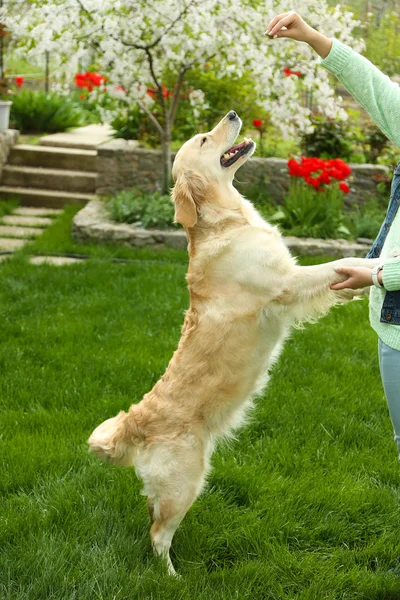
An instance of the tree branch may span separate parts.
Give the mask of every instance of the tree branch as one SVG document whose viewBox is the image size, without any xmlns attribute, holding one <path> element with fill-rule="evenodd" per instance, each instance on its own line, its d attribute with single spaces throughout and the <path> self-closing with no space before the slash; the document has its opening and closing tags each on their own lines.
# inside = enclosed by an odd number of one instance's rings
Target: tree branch
<svg viewBox="0 0 400 600">
<path fill-rule="evenodd" d="M 136 44 L 132 42 L 128 42 L 125 40 L 120 40 L 123 45 L 135 48 L 135 49 L 150 50 L 156 46 L 161 40 L 174 26 L 186 13 L 189 9 L 191 5 L 195 4 L 198 0 L 190 0 L 189 2 L 179 14 L 161 34 L 151 43 L 146 45 Z M 81 0 L 76 0 L 79 2 Z"/>
<path fill-rule="evenodd" d="M 139 99 L 138 104 L 142 111 L 143 110 L 150 119 L 156 128 L 159 133 L 161 138 L 164 136 L 164 131 L 160 124 L 148 108 L 147 108 Z"/>
<path fill-rule="evenodd" d="M 162 85 L 159 82 L 154 70 L 153 58 L 151 53 L 149 49 L 145 50 L 147 56 L 151 74 L 157 88 L 157 92 L 159 99 L 165 118 L 167 118 L 167 110 L 164 96 L 163 95 Z"/>
<path fill-rule="evenodd" d="M 184 66 L 179 74 L 171 106 L 168 117 L 171 129 L 175 120 L 177 108 L 179 100 L 180 91 L 183 83 L 185 74 L 187 70 Z"/>
</svg>

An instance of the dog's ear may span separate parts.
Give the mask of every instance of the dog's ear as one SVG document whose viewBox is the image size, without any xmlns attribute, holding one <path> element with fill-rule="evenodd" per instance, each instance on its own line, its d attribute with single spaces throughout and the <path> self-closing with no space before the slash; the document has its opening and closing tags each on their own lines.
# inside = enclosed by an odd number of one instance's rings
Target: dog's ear
<svg viewBox="0 0 400 600">
<path fill-rule="evenodd" d="M 186 173 L 179 171 L 176 180 L 175 185 L 171 192 L 172 199 L 175 205 L 175 213 L 174 220 L 182 225 L 186 228 L 194 227 L 197 222 L 198 215 L 197 211 L 198 207 L 206 192 L 206 183 L 200 176 L 192 172 Z"/>
</svg>

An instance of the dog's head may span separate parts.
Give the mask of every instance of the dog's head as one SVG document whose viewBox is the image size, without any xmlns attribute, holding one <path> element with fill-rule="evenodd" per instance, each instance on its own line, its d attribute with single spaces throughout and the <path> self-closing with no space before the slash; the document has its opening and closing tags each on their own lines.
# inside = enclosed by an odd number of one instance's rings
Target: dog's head
<svg viewBox="0 0 400 600">
<path fill-rule="evenodd" d="M 198 134 L 184 144 L 177 154 L 174 163 L 172 172 L 175 183 L 172 193 L 172 198 L 175 204 L 175 220 L 187 228 L 193 227 L 196 223 L 200 205 L 213 190 L 223 194 L 225 189 L 231 187 L 234 175 L 237 170 L 254 152 L 256 145 L 251 139 L 245 139 L 239 144 L 233 145 L 241 129 L 242 121 L 234 111 L 230 111 L 217 125 L 212 131 L 202 134 Z"/>
</svg>

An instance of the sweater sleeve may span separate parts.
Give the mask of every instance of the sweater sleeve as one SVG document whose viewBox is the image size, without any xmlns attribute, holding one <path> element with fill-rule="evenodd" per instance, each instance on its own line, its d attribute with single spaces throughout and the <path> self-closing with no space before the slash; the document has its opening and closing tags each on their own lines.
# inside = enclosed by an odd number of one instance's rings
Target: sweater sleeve
<svg viewBox="0 0 400 600">
<path fill-rule="evenodd" d="M 336 39 L 333 39 L 333 44 L 330 52 L 326 58 L 319 62 L 337 77 L 351 94 L 368 113 L 372 119 L 387 137 L 400 147 L 400 88 L 398 84 L 392 81 L 367 59 Z"/>
<path fill-rule="evenodd" d="M 383 282 L 384 288 L 388 291 L 400 291 L 400 262 L 399 258 L 393 258 L 385 261 L 384 266 L 382 273 Z"/>
</svg>

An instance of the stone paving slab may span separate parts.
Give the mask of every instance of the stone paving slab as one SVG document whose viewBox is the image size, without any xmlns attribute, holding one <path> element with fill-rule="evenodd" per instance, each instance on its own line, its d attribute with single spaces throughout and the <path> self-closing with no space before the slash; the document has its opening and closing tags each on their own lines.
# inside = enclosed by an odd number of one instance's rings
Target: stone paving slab
<svg viewBox="0 0 400 600">
<path fill-rule="evenodd" d="M 41 138 L 39 143 L 43 146 L 54 146 L 68 148 L 95 149 L 102 144 L 113 139 L 112 135 L 114 130 L 108 124 L 102 125 L 95 124 L 84 127 L 73 129 L 67 132 L 48 135 Z"/>
<path fill-rule="evenodd" d="M 22 238 L 37 237 L 43 233 L 42 229 L 26 227 L 10 226 L 4 225 L 0 225 L 0 236 Z"/>
<path fill-rule="evenodd" d="M 29 263 L 36 265 L 48 264 L 56 266 L 61 266 L 85 262 L 80 259 L 70 257 L 48 256 L 35 256 L 30 258 Z"/>
<path fill-rule="evenodd" d="M 61 209 L 44 208 L 38 207 L 17 207 L 13 212 L 13 214 L 23 216 L 33 216 L 40 217 L 50 215 L 55 216 L 60 214 L 64 211 Z"/>
<path fill-rule="evenodd" d="M 48 226 L 52 224 L 52 219 L 45 217 L 28 216 L 16 215 L 5 215 L 1 220 L 2 224 L 22 226 L 35 227 L 44 227 Z"/>
<path fill-rule="evenodd" d="M 15 250 L 20 248 L 26 244 L 27 240 L 23 239 L 13 238 L 1 238 L 0 236 L 0 250 L 11 250 L 9 251 Z"/>
</svg>

